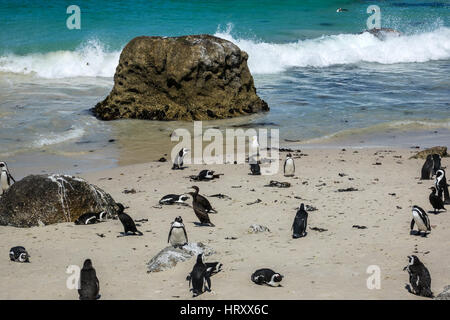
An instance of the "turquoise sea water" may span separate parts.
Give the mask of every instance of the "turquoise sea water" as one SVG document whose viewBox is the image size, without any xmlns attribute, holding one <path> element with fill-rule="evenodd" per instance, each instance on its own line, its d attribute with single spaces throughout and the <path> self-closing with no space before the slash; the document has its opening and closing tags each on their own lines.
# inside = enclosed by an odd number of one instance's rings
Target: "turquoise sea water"
<svg viewBox="0 0 450 320">
<path fill-rule="evenodd" d="M 254 76 L 258 94 L 270 104 L 271 112 L 245 120 L 280 128 L 281 139 L 322 142 L 341 138 L 361 142 L 377 136 L 376 145 L 414 145 L 416 140 L 426 144 L 450 141 L 450 1 L 403 0 L 399 1 L 327 0 L 277 1 L 8 1 L 0 0 L 0 157 L 25 168 L 42 167 L 51 159 L 52 165 L 63 168 L 77 166 L 74 170 L 115 165 L 131 154 L 147 155 L 167 137 L 169 129 L 188 125 L 184 123 L 151 123 L 140 121 L 101 122 L 91 116 L 88 110 L 109 93 L 121 49 L 132 38 L 142 35 L 171 36 L 206 33 L 215 35 L 232 41 L 249 54 L 249 68 Z M 367 7 L 374 4 L 381 8 L 381 26 L 398 30 L 403 34 L 399 37 L 390 37 L 382 41 L 369 34 L 358 34 L 366 29 Z M 66 26 L 66 8 L 77 4 L 81 10 L 81 30 L 69 30 Z M 228 121 L 210 124 L 224 127 L 234 123 Z M 144 157 L 132 156 L 130 161 L 144 161 Z M 339 6 L 349 11 L 337 13 Z M 403 137 L 396 140 L 392 136 Z"/>
</svg>

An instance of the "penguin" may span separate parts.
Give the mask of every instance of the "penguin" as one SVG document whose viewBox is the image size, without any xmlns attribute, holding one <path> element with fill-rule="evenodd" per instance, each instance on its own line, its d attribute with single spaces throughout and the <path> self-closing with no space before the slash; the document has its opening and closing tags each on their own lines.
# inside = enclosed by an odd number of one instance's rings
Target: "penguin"
<svg viewBox="0 0 450 320">
<path fill-rule="evenodd" d="M 12 184 L 11 181 L 15 183 L 16 182 L 14 178 L 12 176 L 7 166 L 6 162 L 2 162 L 4 161 L 0 162 L 0 187 L 1 191 L 0 195 L 2 195 L 11 185 Z"/>
<path fill-rule="evenodd" d="M 445 171 L 443 169 L 439 169 L 436 173 L 435 186 L 438 191 L 438 195 L 442 200 L 442 196 L 444 196 L 444 204 L 450 204 L 450 197 L 448 187 L 449 186 L 447 183 Z"/>
<path fill-rule="evenodd" d="M 197 256 L 197 260 L 191 272 L 187 277 L 186 280 L 189 281 L 189 287 L 192 285 L 191 291 L 193 292 L 193 297 L 196 297 L 206 291 L 211 291 L 211 285 L 210 274 L 203 260 L 203 255 L 202 253 Z"/>
<path fill-rule="evenodd" d="M 306 233 L 307 223 L 308 214 L 305 210 L 304 205 L 302 202 L 301 205 L 295 216 L 294 221 L 292 226 L 293 234 L 292 236 L 294 239 L 306 236 L 307 232 Z"/>
<path fill-rule="evenodd" d="M 438 209 L 439 210 L 441 209 L 445 210 L 443 201 L 442 199 L 438 194 L 435 187 L 431 187 L 430 190 L 432 190 L 432 191 L 429 196 L 429 200 L 434 210 L 435 215 L 436 214 Z"/>
<path fill-rule="evenodd" d="M 281 274 L 277 273 L 272 270 L 267 268 L 262 268 L 264 269 L 259 269 L 254 272 L 251 276 L 251 280 L 255 283 L 259 285 L 261 285 L 265 284 L 274 287 L 276 286 L 281 287 L 281 284 L 279 284 L 283 278 Z M 278 285 L 276 285 L 276 284 L 278 281 Z"/>
<path fill-rule="evenodd" d="M 17 246 L 10 249 L 9 256 L 11 261 L 23 263 L 27 263 L 31 262 L 29 260 L 30 256 L 26 250 L 23 246 Z"/>
<path fill-rule="evenodd" d="M 127 236 L 130 231 L 133 235 L 139 234 L 138 235 L 142 236 L 144 234 L 138 230 L 137 229 L 135 223 L 131 217 L 127 214 L 122 211 L 124 211 L 124 207 L 121 203 L 117 203 L 117 204 L 119 208 L 118 217 L 122 224 L 124 228 L 124 232 L 121 236 Z"/>
<path fill-rule="evenodd" d="M 211 205 L 207 199 L 199 194 L 199 189 L 196 185 L 191 187 L 196 191 L 188 193 L 192 196 L 193 200 L 193 206 L 194 212 L 199 220 L 201 224 L 212 226 L 215 226 L 211 222 L 209 218 L 208 213 L 214 212 L 217 213 L 217 211 L 211 207 Z"/>
<path fill-rule="evenodd" d="M 421 180 L 430 180 L 433 174 L 434 162 L 432 155 L 428 155 L 425 162 L 422 167 L 421 174 Z"/>
<path fill-rule="evenodd" d="M 183 161 L 185 156 L 189 150 L 190 149 L 184 148 L 182 148 L 177 155 L 174 161 L 173 165 L 172 170 L 181 169 L 183 169 Z"/>
<path fill-rule="evenodd" d="M 95 213 L 95 215 L 97 219 L 98 221 L 99 219 L 99 221 L 108 219 L 109 215 L 107 211 L 100 211 L 102 212 Z"/>
<path fill-rule="evenodd" d="M 79 300 L 96 300 L 100 298 L 99 291 L 100 290 L 99 281 L 96 275 L 96 272 L 92 265 L 91 259 L 86 259 L 81 270 L 80 277 L 80 287 L 78 290 L 79 296 Z"/>
<path fill-rule="evenodd" d="M 436 172 L 441 169 L 441 156 L 438 154 L 434 154 L 432 155 L 433 161 L 433 175 L 436 175 Z"/>
<path fill-rule="evenodd" d="M 289 153 L 288 153 L 285 160 L 284 165 L 284 176 L 289 177 L 290 177 L 294 176 L 295 172 L 295 166 L 294 161 L 291 154 Z"/>
<path fill-rule="evenodd" d="M 342 8 L 338 8 L 336 12 L 347 12 L 348 10 L 349 9 Z"/>
<path fill-rule="evenodd" d="M 197 177 L 199 181 L 207 180 L 211 180 L 214 179 L 214 171 L 208 170 L 202 170 L 198 175 Z"/>
<path fill-rule="evenodd" d="M 424 232 L 421 236 L 426 237 L 427 232 L 431 231 L 430 221 L 428 216 L 425 211 L 421 207 L 414 205 L 412 209 L 412 217 L 410 228 L 411 232 L 413 231 L 414 225 L 415 224 L 417 224 L 418 230 L 418 234 L 421 234 L 422 230 Z"/>
<path fill-rule="evenodd" d="M 97 213 L 89 212 L 83 214 L 77 219 L 74 221 L 75 225 L 83 225 L 94 224 L 100 221 L 99 220 L 100 213 Z"/>
<path fill-rule="evenodd" d="M 431 277 L 429 272 L 425 265 L 421 262 L 417 256 L 413 255 L 408 256 L 409 262 L 407 266 L 402 270 L 407 270 L 409 274 L 410 287 L 412 290 L 409 289 L 412 293 L 420 296 L 433 298 L 433 294 L 431 290 Z"/>
<path fill-rule="evenodd" d="M 180 195 L 174 194 L 169 194 L 164 196 L 159 200 L 159 204 L 166 205 L 171 205 L 176 203 L 186 205 L 185 200 L 186 202 L 189 198 L 188 196 L 184 194 Z"/>
<path fill-rule="evenodd" d="M 261 171 L 260 164 L 262 163 L 253 156 L 252 156 L 248 158 L 250 159 L 249 160 L 251 175 L 261 175 Z"/>
<path fill-rule="evenodd" d="M 168 243 L 169 243 L 174 247 L 181 247 L 187 244 L 188 243 L 188 239 L 185 227 L 182 220 L 181 216 L 179 216 L 175 218 L 175 219 L 171 224 L 171 226 L 168 237 Z"/>
</svg>

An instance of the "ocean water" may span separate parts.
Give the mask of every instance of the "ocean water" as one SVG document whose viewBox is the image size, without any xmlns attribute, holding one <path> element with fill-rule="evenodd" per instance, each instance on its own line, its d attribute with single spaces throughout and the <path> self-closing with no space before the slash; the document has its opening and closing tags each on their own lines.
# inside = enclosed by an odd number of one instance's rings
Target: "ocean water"
<svg viewBox="0 0 450 320">
<path fill-rule="evenodd" d="M 138 1 L 8 1 L 0 0 L 0 142 L 0 157 L 22 173 L 48 171 L 74 173 L 131 163 L 155 160 L 171 150 L 170 134 L 173 129 L 181 127 L 191 128 L 192 124 L 183 122 L 153 122 L 134 120 L 103 122 L 94 118 L 88 110 L 105 98 L 113 86 L 113 77 L 121 50 L 132 38 L 142 35 L 171 36 L 208 33 L 230 40 L 249 54 L 248 65 L 254 77 L 258 95 L 267 101 L 271 109 L 269 113 L 231 120 L 204 122 L 204 127 L 212 126 L 222 128 L 250 123 L 255 126 L 280 129 L 281 143 L 292 141 L 303 147 L 313 146 L 325 147 L 342 145 L 365 146 L 402 146 L 448 144 L 450 138 L 450 1 L 403 0 L 375 1 L 354 0 L 254 1 Z M 377 4 L 381 10 L 381 27 L 398 29 L 402 34 L 381 40 L 367 33 L 358 34 L 366 29 L 367 6 Z M 67 29 L 67 7 L 74 4 L 81 8 L 81 29 Z M 338 7 L 347 8 L 346 12 L 336 13 Z"/>
</svg>

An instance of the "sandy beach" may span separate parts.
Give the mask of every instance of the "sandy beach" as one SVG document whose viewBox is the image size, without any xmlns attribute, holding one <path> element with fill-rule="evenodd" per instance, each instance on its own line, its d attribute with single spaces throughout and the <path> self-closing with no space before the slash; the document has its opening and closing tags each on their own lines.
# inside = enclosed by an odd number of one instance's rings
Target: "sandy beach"
<svg viewBox="0 0 450 320">
<path fill-rule="evenodd" d="M 272 176 L 250 176 L 248 164 L 204 165 L 190 165 L 184 170 L 172 171 L 170 162 L 152 162 L 121 167 L 80 175 L 85 179 L 109 192 L 115 200 L 129 207 L 126 212 L 135 219 L 149 219 L 138 227 L 145 235 L 116 238 L 123 227 L 117 219 L 93 225 L 76 226 L 72 223 L 63 223 L 41 227 L 22 228 L 0 226 L 0 251 L 4 253 L 0 263 L 0 299 L 78 299 L 78 291 L 66 289 L 67 276 L 66 269 L 69 265 L 81 265 L 86 258 L 92 259 L 100 284 L 101 299 L 193 299 L 186 278 L 195 263 L 195 258 L 178 264 L 173 269 L 155 273 L 147 273 L 147 262 L 167 245 L 167 237 L 170 225 L 176 216 L 183 216 L 190 242 L 202 242 L 216 251 L 205 260 L 223 262 L 223 270 L 212 277 L 212 292 L 207 292 L 194 299 L 423 299 L 407 292 L 408 274 L 402 268 L 408 264 L 407 255 L 416 254 L 431 272 L 432 289 L 436 296 L 450 282 L 449 275 L 448 234 L 450 223 L 447 211 L 437 215 L 430 213 L 432 231 L 426 238 L 410 235 L 411 205 L 419 205 L 428 211 L 432 209 L 427 198 L 434 180 L 419 181 L 422 159 L 408 159 L 417 149 L 346 149 L 307 149 L 296 160 L 296 177 L 285 178 L 281 172 Z M 192 185 L 197 185 L 219 213 L 209 215 L 216 227 L 199 227 L 192 208 L 187 206 L 158 206 L 159 199 L 166 194 L 189 192 Z M 305 238 L 292 239 L 291 227 L 297 209 L 302 202 L 318 209 L 309 212 L 308 233 Z M 250 281 L 250 276 L 256 269 L 268 267 L 285 276 L 280 287 L 257 286 Z M 23 245 L 31 255 L 29 264 L 12 263 L 7 257 L 8 250 L 15 245 Z M 191 182 L 188 177 L 206 168 L 225 174 L 218 179 L 207 182 Z M 370 265 L 377 265 L 381 271 L 381 289 L 368 289 L 366 282 L 370 274 L 365 272 Z M 267 226 L 271 231 L 251 235 L 246 231 L 252 223 Z M 290 189 L 263 187 L 271 180 L 291 182 Z M 209 196 L 219 192 L 232 198 L 222 199 Z M 450 158 L 442 158 L 442 167 L 450 166 Z M 359 190 L 351 192 L 337 192 L 350 186 Z M 323 233 L 311 229 L 315 227 L 326 229 Z M 122 193 L 134 188 L 137 193 Z M 358 230 L 354 225 L 367 226 Z M 280 159 L 284 159 L 286 153 L 280 153 Z M 262 202 L 249 205 L 258 199 Z"/>
</svg>

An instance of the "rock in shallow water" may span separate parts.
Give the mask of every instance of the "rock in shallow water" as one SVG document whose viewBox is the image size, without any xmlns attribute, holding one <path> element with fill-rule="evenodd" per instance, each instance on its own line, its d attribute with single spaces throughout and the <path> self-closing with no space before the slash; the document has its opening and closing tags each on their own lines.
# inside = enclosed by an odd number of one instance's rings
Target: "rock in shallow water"
<svg viewBox="0 0 450 320">
<path fill-rule="evenodd" d="M 114 87 L 106 99 L 96 105 L 93 111 L 96 116 L 103 120 L 130 118 L 157 120 L 199 120 L 227 118 L 269 110 L 268 104 L 257 96 L 252 76 L 247 65 L 248 55 L 231 42 L 209 35 L 191 35 L 178 37 L 149 37 L 143 36 L 132 39 L 123 49 L 114 78 Z"/>
<path fill-rule="evenodd" d="M 67 175 L 30 175 L 13 184 L 8 190 L 0 199 L 0 225 L 8 225 L 18 227 L 27 227 L 65 222 L 73 222 L 81 215 L 87 212 L 94 212 L 107 211 L 110 217 L 115 215 L 118 209 L 116 204 L 112 197 L 101 189 L 95 186 L 90 184 L 83 179 Z"/>
<path fill-rule="evenodd" d="M 167 247 L 162 250 L 154 257 L 149 261 L 147 265 L 148 269 L 148 273 L 153 272 L 158 272 L 166 270 L 174 267 L 178 262 L 182 262 L 187 260 L 201 253 L 203 253 L 205 257 L 215 253 L 213 249 L 207 246 L 202 243 L 198 242 L 199 243 L 189 243 L 181 248 L 176 248 L 172 246 Z"/>
</svg>

